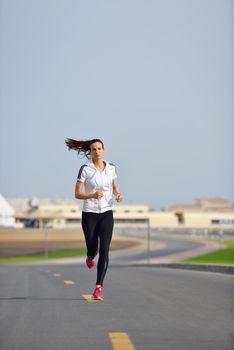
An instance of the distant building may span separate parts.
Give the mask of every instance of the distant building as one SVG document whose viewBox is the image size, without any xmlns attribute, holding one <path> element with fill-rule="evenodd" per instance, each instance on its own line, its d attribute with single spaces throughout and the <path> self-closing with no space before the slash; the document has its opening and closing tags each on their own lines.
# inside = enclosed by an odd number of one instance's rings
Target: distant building
<svg viewBox="0 0 234 350">
<path fill-rule="evenodd" d="M 15 211 L 10 205 L 4 197 L 0 194 L 0 228 L 1 226 L 6 227 L 14 227 L 15 225 Z"/>
<path fill-rule="evenodd" d="M 64 200 L 50 201 L 46 199 L 38 199 L 34 198 L 33 200 L 29 200 L 28 203 L 27 210 L 18 210 L 15 215 L 17 222 L 22 222 L 25 227 L 45 228 L 63 228 L 65 227 L 70 228 L 75 227 L 80 224 L 81 214 L 81 209 L 77 204 L 70 200 Z M 15 199 L 14 202 L 18 204 L 18 208 L 20 206 Z"/>
<path fill-rule="evenodd" d="M 201 199 L 193 201 L 191 205 L 175 205 L 163 211 L 151 211 L 147 205 L 127 205 L 117 204 L 113 207 L 113 211 L 115 220 L 115 227 L 140 227 L 149 225 L 153 228 L 185 229 L 211 229 L 234 230 L 234 204 L 218 197 L 211 199 Z M 41 200 L 34 199 L 28 202 L 27 211 L 17 210 L 15 214 L 16 221 L 22 223 L 27 227 L 50 228 L 75 228 L 81 226 L 81 222 L 82 208 L 74 200 L 61 200 L 57 201 Z"/>
<path fill-rule="evenodd" d="M 225 199 L 217 197 L 218 198 L 207 198 L 197 199 L 192 202 L 192 204 L 182 204 L 184 205 L 179 204 L 172 206 L 168 208 L 168 211 L 179 212 L 179 211 L 188 212 L 216 212 L 214 211 L 221 212 L 234 212 L 234 203 L 231 202 Z"/>
<path fill-rule="evenodd" d="M 226 199 L 220 198 L 216 198 L 207 198 L 197 199 L 192 202 L 192 204 L 179 205 L 175 205 L 168 208 L 168 212 L 172 212 L 177 218 L 179 227 L 202 228 L 209 228 L 234 229 L 234 204 Z"/>
</svg>

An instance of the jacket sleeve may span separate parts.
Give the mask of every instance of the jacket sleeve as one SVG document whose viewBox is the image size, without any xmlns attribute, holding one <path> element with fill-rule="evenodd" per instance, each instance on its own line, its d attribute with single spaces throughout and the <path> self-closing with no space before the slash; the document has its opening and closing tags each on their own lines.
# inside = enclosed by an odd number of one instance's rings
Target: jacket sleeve
<svg viewBox="0 0 234 350">
<path fill-rule="evenodd" d="M 86 165 L 82 165 L 80 169 L 77 177 L 77 181 L 84 183 L 86 179 L 86 168 L 85 170 Z"/>
</svg>

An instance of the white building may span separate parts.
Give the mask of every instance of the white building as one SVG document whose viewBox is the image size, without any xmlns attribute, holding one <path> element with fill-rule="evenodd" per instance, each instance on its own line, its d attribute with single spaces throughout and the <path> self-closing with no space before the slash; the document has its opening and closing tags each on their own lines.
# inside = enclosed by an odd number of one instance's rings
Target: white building
<svg viewBox="0 0 234 350">
<path fill-rule="evenodd" d="M 0 227 L 15 227 L 15 211 L 10 205 L 4 197 L 0 194 Z"/>
</svg>

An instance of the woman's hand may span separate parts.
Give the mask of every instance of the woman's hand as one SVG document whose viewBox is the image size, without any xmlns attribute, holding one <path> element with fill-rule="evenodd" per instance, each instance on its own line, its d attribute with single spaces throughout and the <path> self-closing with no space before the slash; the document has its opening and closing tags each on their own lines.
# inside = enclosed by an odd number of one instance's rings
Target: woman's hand
<svg viewBox="0 0 234 350">
<path fill-rule="evenodd" d="M 118 185 L 115 179 L 112 181 L 113 191 L 114 196 L 115 194 L 115 198 L 117 202 L 121 202 L 123 200 L 123 196 L 121 194 L 119 190 Z"/>
<path fill-rule="evenodd" d="M 104 195 L 103 192 L 99 191 L 97 191 L 93 194 L 93 198 L 96 199 L 100 200 L 103 196 Z"/>
<path fill-rule="evenodd" d="M 115 197 L 115 198 L 117 202 L 121 202 L 123 200 L 123 196 L 119 193 L 117 193 Z"/>
</svg>

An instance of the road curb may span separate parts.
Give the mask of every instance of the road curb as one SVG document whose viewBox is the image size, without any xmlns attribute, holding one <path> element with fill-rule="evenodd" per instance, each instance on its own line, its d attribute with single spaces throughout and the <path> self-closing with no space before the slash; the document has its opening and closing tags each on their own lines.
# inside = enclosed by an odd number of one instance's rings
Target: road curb
<svg viewBox="0 0 234 350">
<path fill-rule="evenodd" d="M 176 263 L 168 264 L 155 264 L 151 263 L 153 264 L 132 264 L 124 265 L 126 264 L 119 265 L 115 265 L 117 267 L 140 267 L 161 268 L 167 268 L 182 269 L 198 271 L 210 272 L 226 274 L 230 274 L 234 275 L 234 266 L 232 265 L 211 265 L 193 264 L 195 265 L 189 264 L 174 264 Z M 113 265 L 110 267 L 114 267 L 114 265 Z"/>
</svg>

